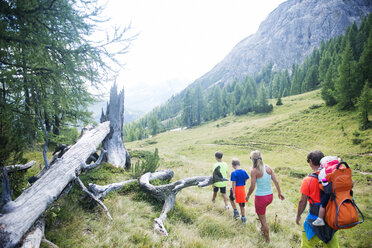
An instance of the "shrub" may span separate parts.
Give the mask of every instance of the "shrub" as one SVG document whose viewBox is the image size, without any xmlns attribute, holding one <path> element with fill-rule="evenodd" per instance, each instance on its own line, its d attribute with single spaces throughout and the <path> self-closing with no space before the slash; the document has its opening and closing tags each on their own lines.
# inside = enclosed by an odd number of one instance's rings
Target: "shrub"
<svg viewBox="0 0 372 248">
<path fill-rule="evenodd" d="M 316 109 L 322 107 L 322 104 L 314 104 L 310 106 L 309 109 Z"/>
<path fill-rule="evenodd" d="M 148 172 L 155 172 L 156 170 L 159 166 L 159 162 L 160 158 L 158 154 L 158 149 L 156 148 L 154 152 L 155 153 L 145 154 L 144 160 L 139 160 L 132 166 L 131 173 L 133 178 L 138 178 L 142 175 Z"/>
<path fill-rule="evenodd" d="M 306 172 L 294 171 L 290 171 L 290 176 L 293 177 L 297 178 L 301 178 L 301 179 L 305 177 L 307 174 Z"/>
<path fill-rule="evenodd" d="M 279 97 L 276 103 L 277 106 L 283 105 L 281 98 L 282 97 Z"/>
</svg>

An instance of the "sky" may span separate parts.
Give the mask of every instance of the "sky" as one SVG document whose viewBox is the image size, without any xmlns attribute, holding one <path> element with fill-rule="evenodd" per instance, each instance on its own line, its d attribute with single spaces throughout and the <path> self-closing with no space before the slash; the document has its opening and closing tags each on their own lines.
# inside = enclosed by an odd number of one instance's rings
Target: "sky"
<svg viewBox="0 0 372 248">
<path fill-rule="evenodd" d="M 130 34 L 138 33 L 138 37 L 132 42 L 128 51 L 121 59 L 125 66 L 117 77 L 117 84 L 125 89 L 125 106 L 130 109 L 146 112 L 166 101 L 171 95 L 179 92 L 194 81 L 210 70 L 226 56 L 237 43 L 257 31 L 261 22 L 284 0 L 108 0 L 104 14 L 112 19 L 108 24 L 126 26 L 131 24 Z"/>
</svg>

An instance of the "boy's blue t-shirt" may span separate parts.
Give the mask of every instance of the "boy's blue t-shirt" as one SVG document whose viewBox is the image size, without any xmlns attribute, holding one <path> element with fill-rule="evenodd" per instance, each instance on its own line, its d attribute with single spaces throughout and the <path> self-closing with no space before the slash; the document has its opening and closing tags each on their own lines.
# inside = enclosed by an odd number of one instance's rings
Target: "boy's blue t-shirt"
<svg viewBox="0 0 372 248">
<path fill-rule="evenodd" d="M 249 179 L 249 176 L 245 170 L 241 169 L 237 169 L 231 173 L 231 177 L 230 180 L 236 182 L 236 186 L 244 186 L 247 179 Z"/>
</svg>

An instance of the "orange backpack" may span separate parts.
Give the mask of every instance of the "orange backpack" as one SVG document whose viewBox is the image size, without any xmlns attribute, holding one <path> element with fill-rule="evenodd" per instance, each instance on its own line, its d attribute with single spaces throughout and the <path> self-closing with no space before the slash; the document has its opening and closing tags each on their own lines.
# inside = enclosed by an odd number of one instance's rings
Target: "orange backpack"
<svg viewBox="0 0 372 248">
<path fill-rule="evenodd" d="M 328 225 L 335 230 L 352 228 L 356 225 L 364 222 L 364 217 L 362 213 L 355 203 L 352 189 L 353 185 L 352 178 L 352 174 L 351 170 L 346 162 L 340 162 L 334 171 L 326 176 L 327 181 L 331 183 L 331 196 L 329 201 L 326 207 L 326 212 L 325 219 Z M 362 221 L 359 221 L 358 211 L 362 217 Z M 340 167 L 343 163 L 346 167 Z"/>
</svg>

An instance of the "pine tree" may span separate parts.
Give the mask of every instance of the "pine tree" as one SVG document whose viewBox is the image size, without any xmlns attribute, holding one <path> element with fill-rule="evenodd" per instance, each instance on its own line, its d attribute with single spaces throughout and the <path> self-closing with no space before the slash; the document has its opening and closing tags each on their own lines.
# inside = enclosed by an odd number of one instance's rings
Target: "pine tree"
<svg viewBox="0 0 372 248">
<path fill-rule="evenodd" d="M 301 92 L 303 93 L 312 90 L 314 90 L 319 83 L 318 68 L 319 67 L 315 64 L 313 65 L 312 65 L 306 74 L 304 81 L 304 82 L 302 85 Z"/>
<path fill-rule="evenodd" d="M 273 106 L 272 105 L 268 103 L 268 100 L 266 95 L 266 91 L 264 87 L 262 86 L 259 91 L 258 98 L 257 96 L 255 107 L 254 105 L 254 109 L 253 107 L 254 112 L 259 113 L 267 113 L 272 111 L 273 110 Z"/>
<path fill-rule="evenodd" d="M 160 131 L 160 126 L 157 116 L 154 114 L 149 123 L 149 127 L 150 133 L 151 135 L 155 135 L 159 133 Z"/>
<path fill-rule="evenodd" d="M 196 124 L 199 125 L 201 124 L 202 118 L 203 113 L 205 104 L 204 102 L 201 85 L 199 84 L 198 84 L 195 89 L 194 95 L 195 101 L 195 105 Z"/>
<path fill-rule="evenodd" d="M 275 74 L 271 85 L 272 98 L 277 98 L 280 94 L 281 96 L 280 87 L 280 76 L 279 74 Z"/>
<path fill-rule="evenodd" d="M 331 65 L 329 66 L 324 79 L 321 83 L 322 88 L 321 90 L 321 94 L 322 98 L 325 102 L 327 106 L 332 106 L 336 104 L 337 102 L 335 96 L 335 91 L 334 82 L 336 73 L 335 72 L 336 70 L 334 65 Z"/>
<path fill-rule="evenodd" d="M 219 86 L 215 86 L 214 88 L 212 102 L 211 101 L 212 113 L 212 119 L 215 120 L 216 120 L 222 116 L 222 95 L 221 90 Z"/>
<path fill-rule="evenodd" d="M 235 103 L 237 103 L 237 105 L 240 101 L 242 94 L 242 88 L 240 84 L 239 83 L 237 84 L 236 85 L 234 89 L 234 91 Z"/>
<path fill-rule="evenodd" d="M 360 117 L 360 127 L 363 131 L 364 130 L 371 127 L 371 123 L 368 117 L 372 110 L 372 88 L 369 87 L 369 83 L 366 81 L 363 88 L 361 96 L 358 98 L 357 105 L 358 113 Z"/>
<path fill-rule="evenodd" d="M 0 21 L 1 30 L 0 41 L 1 60 L 0 64 L 1 70 L 2 97 L 4 97 L 2 108 L 8 110 L 1 113 L 13 113 L 7 116 L 13 122 L 17 122 L 24 127 L 20 138 L 26 138 L 30 144 L 37 138 L 41 136 L 44 141 L 44 154 L 49 141 L 54 139 L 64 127 L 69 126 L 83 125 L 92 120 L 91 115 L 87 110 L 87 105 L 93 101 L 93 96 L 88 90 L 89 86 L 99 87 L 105 80 L 108 72 L 114 72 L 120 65 L 116 60 L 117 56 L 124 53 L 128 46 L 128 41 L 124 34 L 126 30 L 115 30 L 115 35 L 107 40 L 107 43 L 100 43 L 90 40 L 90 36 L 101 22 L 98 16 L 101 10 L 97 4 L 97 0 L 89 1 L 47 0 L 43 1 L 1 1 L 2 15 Z M 108 49 L 111 44 L 121 48 L 112 53 Z M 44 160 L 47 166 L 47 159 L 45 155 Z M 84 12 L 77 9 L 84 8 Z"/>
<path fill-rule="evenodd" d="M 283 105 L 281 98 L 282 97 L 278 97 L 276 104 L 278 106 Z"/>
<path fill-rule="evenodd" d="M 194 122 L 194 116 L 193 103 L 192 94 L 190 89 L 188 89 L 185 94 L 184 96 L 183 103 L 183 110 L 182 114 L 183 124 L 188 127 L 189 127 L 193 126 Z"/>
<path fill-rule="evenodd" d="M 354 61 L 351 47 L 348 42 L 342 55 L 342 63 L 338 66 L 339 77 L 336 81 L 335 87 L 338 100 L 338 106 L 342 109 L 348 109 L 353 107 L 353 101 L 356 92 L 353 92 L 353 84 L 357 83 L 356 74 L 356 62 Z"/>
<path fill-rule="evenodd" d="M 281 92 L 282 93 L 281 96 L 284 97 L 288 96 L 289 95 L 290 87 L 291 89 L 291 84 L 289 75 L 288 70 L 285 70 L 283 74 L 282 72 L 281 81 L 280 79 L 281 89 L 282 89 Z"/>
<path fill-rule="evenodd" d="M 301 92 L 301 81 L 299 73 L 300 74 L 299 70 L 300 70 L 298 65 L 293 65 L 292 68 L 291 82 L 290 95 L 294 95 L 302 93 Z M 272 98 L 272 96 L 269 97 Z"/>
<path fill-rule="evenodd" d="M 372 71 L 371 67 L 372 63 L 372 32 L 370 32 L 369 35 L 368 39 L 365 45 L 364 44 L 364 49 L 361 55 L 358 65 L 358 71 L 361 78 L 361 82 L 369 81 L 369 87 L 372 88 Z M 372 13 L 371 15 L 370 14 L 372 20 Z"/>
</svg>

